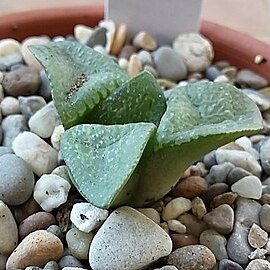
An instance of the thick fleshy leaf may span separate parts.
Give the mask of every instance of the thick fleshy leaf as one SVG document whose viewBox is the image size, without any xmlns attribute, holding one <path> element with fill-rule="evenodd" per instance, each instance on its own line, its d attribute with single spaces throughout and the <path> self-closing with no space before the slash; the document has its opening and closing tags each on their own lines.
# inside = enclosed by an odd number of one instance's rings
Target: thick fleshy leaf
<svg viewBox="0 0 270 270">
<path fill-rule="evenodd" d="M 219 83 L 197 83 L 173 89 L 168 98 L 167 109 L 161 120 L 156 136 L 155 153 L 146 161 L 144 169 L 140 173 L 140 178 L 137 192 L 131 201 L 132 205 L 143 205 L 156 200 L 165 195 L 176 183 L 187 168 L 194 162 L 198 160 L 206 153 L 243 135 L 249 135 L 262 128 L 262 120 L 260 112 L 255 104 L 242 92 L 229 84 Z"/>
<path fill-rule="evenodd" d="M 162 90 L 153 75 L 148 72 L 144 71 L 131 79 L 114 91 L 112 93 L 109 97 L 99 103 L 95 109 L 91 117 L 91 121 L 94 123 L 111 124 L 119 124 L 141 122 L 151 122 L 158 125 L 160 120 L 166 109 L 166 101 Z"/>
<path fill-rule="evenodd" d="M 136 174 L 135 170 L 149 140 L 156 131 L 156 126 L 151 123 L 134 123 L 136 124 L 116 125 L 107 126 L 95 124 L 84 124 L 75 126 L 66 131 L 61 142 L 61 150 L 64 159 L 69 169 L 74 184 L 86 200 L 99 207 L 106 208 L 116 204 L 120 204 L 126 201 L 131 195 L 131 191 L 136 184 Z"/>
<path fill-rule="evenodd" d="M 111 59 L 106 56 L 102 55 L 94 50 L 77 42 L 65 41 L 59 42 L 50 42 L 44 45 L 30 46 L 29 49 L 44 67 L 51 84 L 53 100 L 66 129 L 78 123 L 87 123 L 92 110 L 99 102 L 111 94 L 111 92 L 128 79 L 127 74 Z"/>
</svg>

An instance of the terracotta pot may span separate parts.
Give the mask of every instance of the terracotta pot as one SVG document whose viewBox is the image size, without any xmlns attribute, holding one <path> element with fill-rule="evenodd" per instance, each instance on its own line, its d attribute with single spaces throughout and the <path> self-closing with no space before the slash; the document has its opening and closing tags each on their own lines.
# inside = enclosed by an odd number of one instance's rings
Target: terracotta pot
<svg viewBox="0 0 270 270">
<path fill-rule="evenodd" d="M 72 33 L 74 25 L 79 24 L 83 24 L 91 26 L 95 26 L 99 20 L 103 18 L 103 6 L 82 6 L 80 7 L 71 7 L 52 9 L 36 10 L 0 16 L 0 39 L 10 37 L 21 40 L 28 36 L 45 34 L 51 36 L 64 35 Z M 216 56 L 216 60 L 226 60 L 239 68 L 250 68 L 262 75 L 270 82 L 270 45 L 244 34 L 214 23 L 203 21 L 201 25 L 201 33 L 211 40 L 214 46 Z M 255 57 L 259 55 L 262 56 L 262 61 L 258 64 L 255 63 Z"/>
</svg>

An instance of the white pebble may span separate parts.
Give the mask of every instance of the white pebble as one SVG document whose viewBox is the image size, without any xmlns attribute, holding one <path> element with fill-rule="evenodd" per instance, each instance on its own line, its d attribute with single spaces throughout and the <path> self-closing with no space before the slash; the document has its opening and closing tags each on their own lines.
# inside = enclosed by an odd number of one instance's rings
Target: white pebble
<svg viewBox="0 0 270 270">
<path fill-rule="evenodd" d="M 68 181 L 67 181 L 63 178 L 59 176 L 54 174 L 48 174 L 50 175 L 43 174 L 40 178 L 35 184 L 33 196 L 36 201 L 41 207 L 43 210 L 49 212 L 63 204 L 67 201 L 68 193 L 71 187 L 71 186 Z"/>
<path fill-rule="evenodd" d="M 108 55 L 108 53 L 106 51 L 105 47 L 104 47 L 101 45 L 95 45 L 93 48 L 94 50 L 104 55 Z"/>
<path fill-rule="evenodd" d="M 162 215 L 163 220 L 166 221 L 173 219 L 176 219 L 182 214 L 189 211 L 191 208 L 191 201 L 188 199 L 181 197 L 179 197 L 172 200 L 167 204 L 163 210 Z"/>
<path fill-rule="evenodd" d="M 109 212 L 107 210 L 96 207 L 94 205 L 84 202 L 86 203 L 78 203 L 74 204 L 70 214 L 70 219 L 73 224 L 81 231 L 86 233 L 90 232 L 96 228 L 98 228 L 108 216 Z"/>
<path fill-rule="evenodd" d="M 75 25 L 74 30 L 74 36 L 80 43 L 85 44 L 86 44 L 93 31 L 94 30 L 90 27 L 84 25 L 78 24 L 79 25 Z"/>
<path fill-rule="evenodd" d="M 51 143 L 54 148 L 59 151 L 60 147 L 60 143 L 62 136 L 63 135 L 65 130 L 64 129 L 63 125 L 59 125 L 55 127 L 51 136 Z"/>
<path fill-rule="evenodd" d="M 43 68 L 41 64 L 40 64 L 29 50 L 28 47 L 30 45 L 42 45 L 47 43 L 50 41 L 49 38 L 48 38 L 44 36 L 39 36 L 41 37 L 29 37 L 24 40 L 23 39 L 21 50 L 25 63 L 29 66 L 39 71 L 41 71 Z"/>
<path fill-rule="evenodd" d="M 20 53 L 21 48 L 21 44 L 17 41 L 15 39 L 7 38 L 8 39 L 4 39 L 0 40 L 0 57 L 3 57 L 11 55 L 11 54 Z"/>
<path fill-rule="evenodd" d="M 183 224 L 178 220 L 172 219 L 174 220 L 168 220 L 167 223 L 170 230 L 178 233 L 186 233 L 186 226 Z"/>
<path fill-rule="evenodd" d="M 13 114 L 18 114 L 20 111 L 19 102 L 17 98 L 9 96 L 5 97 L 4 98 L 1 102 L 0 106 L 1 108 L 2 115 L 5 116 Z"/>
<path fill-rule="evenodd" d="M 72 183 L 69 175 L 68 168 L 66 165 L 62 165 L 57 167 L 51 172 L 51 174 L 55 174 L 58 175 L 58 176 L 63 178 L 71 184 Z"/>
<path fill-rule="evenodd" d="M 43 174 L 50 173 L 58 164 L 58 152 L 47 143 L 35 134 L 31 132 L 26 131 L 19 134 L 14 140 L 12 144 L 12 147 L 15 154 L 20 157 L 27 162 L 32 169 L 34 173 L 36 173 L 39 177 Z"/>
<path fill-rule="evenodd" d="M 107 54 L 108 53 L 110 53 L 113 43 L 116 31 L 116 27 L 114 22 L 111 20 L 104 20 L 99 22 L 99 26 L 103 27 L 107 29 L 106 36 L 106 46 L 105 46 Z"/>
<path fill-rule="evenodd" d="M 118 63 L 121 69 L 122 68 L 123 70 L 127 70 L 128 64 L 129 63 L 127 59 L 125 58 L 120 58 L 118 61 Z"/>
</svg>

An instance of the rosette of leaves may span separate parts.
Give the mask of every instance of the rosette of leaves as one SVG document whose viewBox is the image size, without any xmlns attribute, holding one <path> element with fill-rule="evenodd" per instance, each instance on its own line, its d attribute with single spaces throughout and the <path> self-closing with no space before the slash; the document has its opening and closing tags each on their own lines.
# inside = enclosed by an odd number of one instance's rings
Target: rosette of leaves
<svg viewBox="0 0 270 270">
<path fill-rule="evenodd" d="M 61 149 L 63 157 L 69 169 L 71 178 L 78 191 L 91 203 L 102 208 L 126 204 L 133 206 L 144 206 L 157 200 L 169 192 L 189 166 L 208 152 L 241 136 L 252 134 L 262 128 L 262 118 L 257 106 L 240 90 L 229 84 L 208 82 L 195 83 L 182 87 L 177 87 L 167 92 L 165 98 L 164 93 L 152 75 L 146 71 L 130 79 L 125 72 L 112 59 L 76 42 L 64 41 L 30 47 L 31 51 L 44 67 L 51 84 L 53 100 L 66 130 L 61 141 Z"/>
</svg>

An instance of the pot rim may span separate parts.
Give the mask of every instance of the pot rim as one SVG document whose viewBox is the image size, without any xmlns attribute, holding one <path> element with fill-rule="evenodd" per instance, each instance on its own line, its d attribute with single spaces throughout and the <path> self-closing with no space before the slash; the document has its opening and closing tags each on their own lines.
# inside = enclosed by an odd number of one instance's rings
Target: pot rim
<svg viewBox="0 0 270 270">
<path fill-rule="evenodd" d="M 20 41 L 28 36 L 39 35 L 43 35 L 56 36 L 61 34 L 65 35 L 73 33 L 73 29 L 76 24 L 82 24 L 90 26 L 95 26 L 103 17 L 103 6 L 99 5 L 76 6 L 70 6 L 55 8 L 50 8 L 18 12 L 0 16 L 0 39 L 5 38 L 14 38 Z M 270 44 L 259 40 L 253 37 L 222 25 L 207 21 L 201 21 L 200 32 L 205 36 L 213 43 L 215 52 L 215 60 L 226 60 L 238 68 L 249 68 L 263 76 L 270 82 Z M 261 63 L 255 63 L 255 58 L 259 55 L 263 58 Z"/>
</svg>

